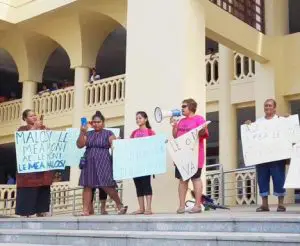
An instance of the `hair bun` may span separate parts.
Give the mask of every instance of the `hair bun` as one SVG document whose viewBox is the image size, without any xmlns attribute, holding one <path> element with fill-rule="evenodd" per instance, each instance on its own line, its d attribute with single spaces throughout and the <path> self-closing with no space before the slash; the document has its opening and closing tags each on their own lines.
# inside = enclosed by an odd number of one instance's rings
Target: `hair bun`
<svg viewBox="0 0 300 246">
<path fill-rule="evenodd" d="M 99 111 L 96 111 L 95 115 L 97 116 L 101 116 L 103 114 Z"/>
</svg>

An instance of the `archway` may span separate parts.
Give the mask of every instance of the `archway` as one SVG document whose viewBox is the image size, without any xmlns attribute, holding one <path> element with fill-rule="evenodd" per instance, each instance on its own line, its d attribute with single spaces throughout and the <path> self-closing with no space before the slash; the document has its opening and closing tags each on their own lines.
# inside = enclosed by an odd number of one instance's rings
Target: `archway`
<svg viewBox="0 0 300 246">
<path fill-rule="evenodd" d="M 70 86 L 72 86 L 74 82 L 74 70 L 70 69 L 70 59 L 66 51 L 60 46 L 59 47 L 55 49 L 49 57 L 43 72 L 43 85 L 45 85 L 50 89 L 55 82 L 58 86 L 58 88 L 64 88 Z M 40 90 L 42 89 L 42 85 L 40 85 Z"/>
<path fill-rule="evenodd" d="M 105 78 L 114 76 L 122 74 L 125 74 L 126 62 L 126 29 L 123 27 L 119 27 L 109 34 L 103 43 L 97 55 L 96 62 L 96 69 L 99 74 L 101 78 Z"/>
<path fill-rule="evenodd" d="M 18 82 L 19 80 L 19 75 L 17 67 L 15 62 L 12 56 L 5 49 L 1 48 L 0 49 L 0 103 L 5 101 L 17 99 L 21 98 L 22 94 L 22 87 L 20 83 Z"/>
</svg>

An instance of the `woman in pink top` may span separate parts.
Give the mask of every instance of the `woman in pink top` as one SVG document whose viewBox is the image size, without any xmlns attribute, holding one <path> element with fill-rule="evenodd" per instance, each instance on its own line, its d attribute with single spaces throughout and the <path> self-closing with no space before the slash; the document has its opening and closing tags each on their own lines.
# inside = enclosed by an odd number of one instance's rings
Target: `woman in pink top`
<svg viewBox="0 0 300 246">
<path fill-rule="evenodd" d="M 138 177 L 134 178 L 134 182 L 136 187 L 137 197 L 138 197 L 139 209 L 136 211 L 132 213 L 136 215 L 140 214 L 151 215 L 152 213 L 151 205 L 152 199 L 152 198 L 151 176 L 149 175 L 147 176 Z M 136 113 L 136 122 L 139 127 L 139 128 L 132 132 L 131 137 L 131 138 L 135 138 L 144 137 L 155 135 L 155 133 L 151 128 L 150 124 L 148 120 L 148 117 L 146 113 L 142 111 L 140 111 Z M 146 208 L 145 210 L 144 197 L 146 198 Z"/>
<path fill-rule="evenodd" d="M 195 114 L 197 108 L 197 104 L 195 100 L 191 99 L 187 99 L 182 102 L 182 112 L 185 117 L 178 122 L 171 118 L 171 123 L 173 128 L 172 132 L 174 139 L 184 134 L 206 122 L 206 120 L 201 116 Z M 193 208 L 189 213 L 200 213 L 201 211 L 202 182 L 200 176 L 201 178 L 201 171 L 203 167 L 204 163 L 204 139 L 208 138 L 209 134 L 207 128 L 205 128 L 199 132 L 199 149 L 198 170 L 195 175 L 191 177 L 194 189 L 196 202 Z M 188 188 L 188 184 L 189 180 L 183 181 L 179 171 L 176 166 L 175 173 L 175 177 L 180 180 L 178 189 L 179 195 L 180 205 L 177 211 L 180 214 L 185 212 L 185 201 Z"/>
</svg>

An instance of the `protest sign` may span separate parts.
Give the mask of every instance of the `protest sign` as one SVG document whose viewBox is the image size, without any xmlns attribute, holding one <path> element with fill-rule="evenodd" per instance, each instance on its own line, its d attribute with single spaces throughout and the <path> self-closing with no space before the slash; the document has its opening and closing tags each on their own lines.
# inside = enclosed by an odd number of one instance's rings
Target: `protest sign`
<svg viewBox="0 0 300 246">
<path fill-rule="evenodd" d="M 171 157 L 178 169 L 184 181 L 190 178 L 197 172 L 198 168 L 199 143 L 199 139 L 198 135 L 200 130 L 207 126 L 210 122 L 209 120 L 198 127 L 175 139 L 174 138 L 168 141 L 167 146 L 169 152 Z"/>
<path fill-rule="evenodd" d="M 68 139 L 67 132 L 61 131 L 49 131 L 45 130 L 43 131 L 19 131 L 15 132 L 16 158 L 17 156 L 17 169 L 18 173 L 25 173 L 40 172 L 52 170 L 64 169 L 66 161 L 65 156 L 66 148 Z"/>
<path fill-rule="evenodd" d="M 76 143 L 80 133 L 80 129 L 78 128 L 67 128 L 66 131 L 68 134 L 68 141 L 66 155 L 66 166 L 77 166 L 79 165 L 80 159 L 84 154 L 86 148 L 85 147 L 80 149 L 78 148 Z M 120 129 L 118 128 L 104 128 L 113 132 L 116 137 L 119 137 L 120 133 Z M 89 128 L 88 131 L 92 131 L 93 129 L 94 128 Z"/>
<path fill-rule="evenodd" d="M 286 118 L 282 117 L 270 120 L 258 121 L 249 125 L 241 125 L 241 137 L 243 150 L 244 162 L 246 166 L 255 165 L 278 160 L 287 159 L 291 158 L 292 148 L 292 144 L 299 141 L 299 122 L 298 115 L 294 115 Z"/>
<path fill-rule="evenodd" d="M 300 178 L 299 180 L 300 174 L 300 143 L 293 145 L 293 147 L 292 154 L 288 172 L 285 183 L 284 188 L 300 188 Z"/>
<path fill-rule="evenodd" d="M 115 140 L 113 143 L 113 175 L 115 180 L 119 180 L 130 179 L 136 177 L 147 176 L 145 175 L 161 174 L 166 172 L 166 137 L 162 135 L 157 135 L 155 136 L 147 137 L 130 139 L 120 140 Z"/>
</svg>

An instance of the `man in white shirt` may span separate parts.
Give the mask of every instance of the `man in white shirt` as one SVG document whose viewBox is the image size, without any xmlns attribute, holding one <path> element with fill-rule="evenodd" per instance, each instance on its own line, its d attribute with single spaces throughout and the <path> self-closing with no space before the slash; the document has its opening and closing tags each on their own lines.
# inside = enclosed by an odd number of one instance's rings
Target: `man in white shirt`
<svg viewBox="0 0 300 246">
<path fill-rule="evenodd" d="M 261 198 L 262 196 L 262 205 L 255 211 L 260 212 L 265 212 L 269 211 L 268 197 L 270 193 L 270 179 L 272 176 L 273 184 L 274 196 L 278 196 L 278 205 L 277 212 L 284 212 L 287 210 L 284 206 L 284 197 L 286 194 L 286 190 L 284 189 L 285 177 L 285 170 L 286 160 L 277 160 L 279 161 L 274 161 L 266 163 L 256 165 L 257 180 Z M 256 120 L 258 122 L 276 119 L 279 117 L 276 113 L 276 101 L 273 99 L 267 99 L 264 104 L 264 108 L 265 116 Z M 250 124 L 252 122 L 247 120 L 246 124 Z"/>
<path fill-rule="evenodd" d="M 92 83 L 95 81 L 100 80 L 100 75 L 97 75 L 96 68 L 93 68 L 92 70 L 92 74 L 89 82 Z"/>
</svg>

